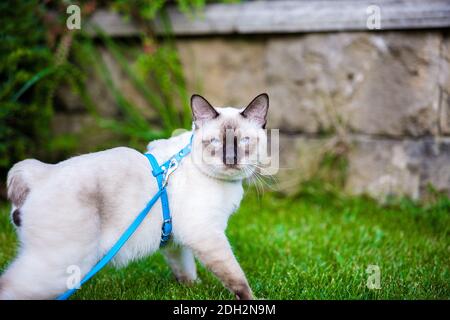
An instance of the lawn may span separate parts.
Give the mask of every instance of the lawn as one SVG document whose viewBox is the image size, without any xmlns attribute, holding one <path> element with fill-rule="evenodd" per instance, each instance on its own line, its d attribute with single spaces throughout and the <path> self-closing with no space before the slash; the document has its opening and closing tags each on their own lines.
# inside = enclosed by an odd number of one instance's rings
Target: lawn
<svg viewBox="0 0 450 320">
<path fill-rule="evenodd" d="M 450 299 L 450 199 L 442 198 L 429 205 L 421 205 L 405 200 L 382 206 L 365 197 L 350 198 L 330 193 L 312 192 L 303 193 L 296 197 L 289 198 L 270 193 L 259 195 L 253 190 L 248 193 L 239 210 L 230 220 L 228 234 L 236 255 L 248 277 L 257 298 L 268 299 Z M 199 274 L 202 282 L 191 287 L 180 286 L 173 278 L 160 253 L 119 270 L 108 268 L 104 270 L 80 290 L 72 299 L 229 299 L 233 297 L 210 273 L 200 266 Z M 15 235 L 7 214 L 7 206 L 3 205 L 0 213 L 0 270 L 3 270 L 14 254 L 16 243 Z M 381 273 L 381 289 L 369 289 L 366 285 L 368 275 L 365 271 L 370 264 L 379 266 Z"/>
</svg>

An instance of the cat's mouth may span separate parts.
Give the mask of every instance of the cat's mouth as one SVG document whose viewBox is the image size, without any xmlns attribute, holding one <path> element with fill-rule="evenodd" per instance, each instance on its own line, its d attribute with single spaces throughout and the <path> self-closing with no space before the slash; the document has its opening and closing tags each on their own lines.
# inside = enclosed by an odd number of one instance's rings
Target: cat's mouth
<svg viewBox="0 0 450 320">
<path fill-rule="evenodd" d="M 226 164 L 224 167 L 225 170 L 232 171 L 238 171 L 242 169 L 241 165 L 237 164 Z"/>
<path fill-rule="evenodd" d="M 245 169 L 240 164 L 228 165 L 223 164 L 221 165 L 218 164 L 214 166 L 211 166 L 209 170 L 205 170 L 204 172 L 211 176 L 215 178 L 226 180 L 239 180 L 244 178 L 245 173 Z"/>
<path fill-rule="evenodd" d="M 239 164 L 227 164 L 222 166 L 219 170 L 220 171 L 225 175 L 231 177 L 240 178 L 244 178 L 249 174 L 251 170 L 249 166 L 246 164 L 242 164 L 237 163 Z"/>
<path fill-rule="evenodd" d="M 232 164 L 223 164 L 221 169 L 227 172 L 244 172 L 248 166 L 248 164 L 246 163 L 236 163 Z"/>
</svg>

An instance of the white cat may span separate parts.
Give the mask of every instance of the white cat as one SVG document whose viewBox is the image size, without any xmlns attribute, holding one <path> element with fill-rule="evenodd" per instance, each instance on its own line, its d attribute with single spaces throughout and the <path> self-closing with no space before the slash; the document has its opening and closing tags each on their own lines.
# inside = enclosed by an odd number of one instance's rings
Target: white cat
<svg viewBox="0 0 450 320">
<path fill-rule="evenodd" d="M 13 166 L 8 175 L 8 196 L 12 203 L 12 219 L 17 228 L 20 246 L 17 256 L 0 278 L 0 299 L 52 299 L 67 290 L 68 266 L 78 266 L 83 277 L 117 240 L 158 189 L 156 180 L 151 173 L 151 166 L 144 155 L 130 148 L 120 147 L 104 151 L 78 156 L 53 165 L 30 159 L 22 161 Z M 228 218 L 238 208 L 243 195 L 242 180 L 252 174 L 258 167 L 257 160 L 245 161 L 254 157 L 260 150 L 260 142 L 266 139 L 265 126 L 269 100 L 267 94 L 260 94 L 245 109 L 225 108 L 213 108 L 202 96 L 192 95 L 191 104 L 195 126 L 194 130 L 169 139 L 150 142 L 147 150 L 154 155 L 160 164 L 187 145 L 193 133 L 192 152 L 181 163 L 170 179 L 167 188 L 173 224 L 172 241 L 162 250 L 178 281 L 189 283 L 197 279 L 194 255 L 220 279 L 226 287 L 234 293 L 238 299 L 252 299 L 252 292 L 244 274 L 233 254 L 225 234 Z M 162 221 L 161 206 L 159 200 L 141 225 L 112 261 L 115 266 L 122 266 L 133 260 L 150 255 L 159 249 Z"/>
</svg>

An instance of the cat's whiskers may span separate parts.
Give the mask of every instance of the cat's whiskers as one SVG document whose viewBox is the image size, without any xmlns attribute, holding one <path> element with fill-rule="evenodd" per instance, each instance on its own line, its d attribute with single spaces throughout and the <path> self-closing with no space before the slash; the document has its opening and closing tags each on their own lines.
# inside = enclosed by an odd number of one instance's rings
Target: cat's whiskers
<svg viewBox="0 0 450 320">
<path fill-rule="evenodd" d="M 263 187 L 265 186 L 271 190 L 276 190 L 276 186 L 277 186 L 279 182 L 277 178 L 270 174 L 262 174 L 258 171 L 265 172 L 263 171 L 267 169 L 256 164 L 251 164 L 251 167 L 255 169 L 256 170 L 252 170 L 252 175 L 255 180 L 259 181 L 259 182 Z M 266 180 L 269 179 L 270 183 Z M 271 185 L 274 184 L 275 186 Z"/>
<path fill-rule="evenodd" d="M 254 176 L 254 171 L 253 171 L 248 167 L 243 167 L 243 171 L 244 171 L 246 177 L 247 177 L 246 179 L 249 185 L 252 184 L 255 186 L 257 193 L 258 198 L 259 196 L 259 186 L 257 181 Z"/>
<path fill-rule="evenodd" d="M 262 169 L 264 168 L 259 168 L 255 165 L 251 165 L 250 167 L 244 167 L 244 171 L 246 175 L 248 178 L 247 179 L 249 184 L 253 184 L 256 188 L 258 197 L 263 194 L 266 188 L 266 187 L 272 190 L 276 189 L 268 183 L 265 179 L 268 176 L 264 175 L 265 176 L 261 175 L 258 171 L 258 169 Z M 277 182 L 273 177 L 269 176 L 273 181 Z"/>
</svg>

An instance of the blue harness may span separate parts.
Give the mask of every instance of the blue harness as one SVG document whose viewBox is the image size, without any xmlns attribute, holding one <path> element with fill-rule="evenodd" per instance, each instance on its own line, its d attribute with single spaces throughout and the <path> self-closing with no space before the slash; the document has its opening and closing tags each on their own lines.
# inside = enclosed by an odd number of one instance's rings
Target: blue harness
<svg viewBox="0 0 450 320">
<path fill-rule="evenodd" d="M 155 157 L 149 153 L 144 154 L 148 159 L 152 168 L 152 174 L 157 180 L 159 190 L 151 199 L 144 208 L 138 215 L 132 223 L 113 246 L 99 262 L 88 272 L 80 282 L 78 288 L 69 289 L 64 293 L 56 298 L 58 300 L 67 300 L 70 296 L 104 267 L 114 257 L 136 230 L 145 218 L 151 209 L 160 197 L 161 201 L 163 220 L 160 246 L 164 246 L 169 241 L 172 230 L 172 224 L 166 187 L 170 176 L 177 168 L 182 159 L 190 153 L 191 149 L 193 136 L 191 136 L 190 142 L 180 151 L 160 166 L 159 165 Z"/>
</svg>

